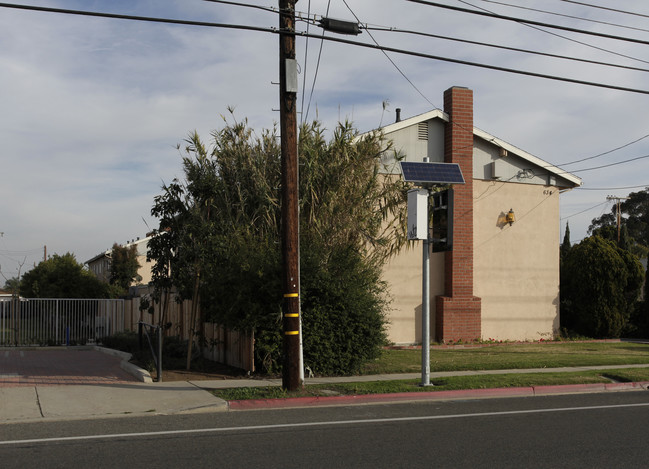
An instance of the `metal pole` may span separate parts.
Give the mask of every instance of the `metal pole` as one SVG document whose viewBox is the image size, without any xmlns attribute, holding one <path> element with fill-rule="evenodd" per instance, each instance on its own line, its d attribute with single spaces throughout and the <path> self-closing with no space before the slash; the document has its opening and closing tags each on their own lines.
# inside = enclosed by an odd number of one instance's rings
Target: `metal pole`
<svg viewBox="0 0 649 469">
<path fill-rule="evenodd" d="M 156 362 L 157 368 L 156 370 L 157 374 L 157 382 L 162 382 L 162 327 L 157 325 L 157 337 L 158 341 L 157 348 L 157 364 Z"/>
<path fill-rule="evenodd" d="M 429 231 L 427 225 L 427 239 L 423 240 L 422 284 L 422 379 L 421 386 L 430 386 L 430 279 L 430 250 Z M 428 214 L 426 214 L 426 220 L 428 220 Z"/>
</svg>

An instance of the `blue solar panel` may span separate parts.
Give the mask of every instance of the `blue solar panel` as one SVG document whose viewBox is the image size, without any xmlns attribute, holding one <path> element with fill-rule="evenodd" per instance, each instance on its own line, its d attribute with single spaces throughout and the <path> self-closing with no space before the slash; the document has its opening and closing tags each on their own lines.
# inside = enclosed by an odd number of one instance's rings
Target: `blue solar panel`
<svg viewBox="0 0 649 469">
<path fill-rule="evenodd" d="M 465 181 L 459 166 L 457 163 L 415 162 L 401 162 L 402 173 L 405 181 L 418 183 L 441 184 L 464 184 Z"/>
</svg>

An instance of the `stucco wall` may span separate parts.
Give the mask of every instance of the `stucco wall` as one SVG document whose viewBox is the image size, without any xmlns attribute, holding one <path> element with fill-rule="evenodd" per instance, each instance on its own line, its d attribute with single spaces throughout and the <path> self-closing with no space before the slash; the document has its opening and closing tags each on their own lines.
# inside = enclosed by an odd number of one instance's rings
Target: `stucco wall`
<svg viewBox="0 0 649 469">
<path fill-rule="evenodd" d="M 146 253 L 143 255 L 138 255 L 137 259 L 140 265 L 140 267 L 137 274 L 141 276 L 141 280 L 139 282 L 135 282 L 139 285 L 148 285 L 152 278 L 152 274 L 151 270 L 153 266 L 152 262 L 147 261 Z"/>
<path fill-rule="evenodd" d="M 389 323 L 388 336 L 389 340 L 396 344 L 412 344 L 421 342 L 422 285 L 422 241 L 412 242 L 410 249 L 405 249 L 391 260 L 384 268 L 384 280 L 388 283 L 390 293 L 392 297 L 391 309 L 388 318 Z M 434 337 L 435 297 L 444 293 L 444 253 L 433 253 L 430 258 L 430 287 L 431 303 L 430 307 L 431 327 L 431 337 Z"/>
<path fill-rule="evenodd" d="M 556 187 L 475 179 L 474 187 L 474 294 L 482 299 L 482 338 L 501 340 L 536 340 L 550 337 L 559 325 L 559 193 Z M 421 343 L 422 241 L 417 241 L 391 260 L 384 269 L 384 278 L 388 283 L 392 298 L 388 334 L 389 340 L 397 344 Z M 444 294 L 444 253 L 436 253 L 431 256 L 431 336 L 435 337 L 435 296 Z M 503 218 L 511 207 L 515 212 L 516 222 L 510 227 Z"/>
<path fill-rule="evenodd" d="M 494 181 L 474 180 L 474 294 L 482 299 L 482 339 L 536 340 L 550 337 L 559 324 L 559 192 L 556 187 L 528 184 L 506 183 Z M 504 222 L 504 217 L 511 207 L 515 211 L 516 221 L 511 226 Z"/>
</svg>

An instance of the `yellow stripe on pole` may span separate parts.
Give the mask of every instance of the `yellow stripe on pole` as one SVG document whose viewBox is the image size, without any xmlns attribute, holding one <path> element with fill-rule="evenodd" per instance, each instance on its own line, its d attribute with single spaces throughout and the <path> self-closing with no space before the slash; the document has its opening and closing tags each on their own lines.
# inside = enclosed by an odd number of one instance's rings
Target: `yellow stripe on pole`
<svg viewBox="0 0 649 469">
<path fill-rule="evenodd" d="M 300 295 L 297 293 L 287 293 L 283 295 L 285 296 L 283 297 L 288 298 L 296 298 Z"/>
<path fill-rule="evenodd" d="M 286 330 L 285 335 L 298 335 L 299 333 L 299 331 L 287 331 Z"/>
<path fill-rule="evenodd" d="M 288 313 L 284 315 L 284 316 L 288 318 L 298 318 L 299 316 L 299 314 L 297 313 Z"/>
</svg>

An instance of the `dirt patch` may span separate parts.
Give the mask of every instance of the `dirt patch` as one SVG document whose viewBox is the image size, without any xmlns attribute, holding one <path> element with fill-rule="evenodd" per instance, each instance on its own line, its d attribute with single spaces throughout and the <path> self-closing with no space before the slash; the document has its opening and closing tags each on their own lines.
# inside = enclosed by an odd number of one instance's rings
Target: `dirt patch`
<svg viewBox="0 0 649 469">
<path fill-rule="evenodd" d="M 244 370 L 243 370 L 207 360 L 200 360 L 197 364 L 192 366 L 191 370 L 185 370 L 183 366 L 175 366 L 170 369 L 163 369 L 162 374 L 162 382 L 185 381 L 212 380 L 222 380 L 243 378 L 247 376 Z M 134 364 L 142 368 L 150 370 L 151 377 L 156 380 L 156 370 L 151 371 L 149 367 L 145 366 L 135 360 L 131 360 Z M 166 362 L 163 359 L 163 368 Z"/>
<path fill-rule="evenodd" d="M 214 380 L 222 380 L 242 378 L 243 375 L 236 376 L 232 375 L 212 372 L 207 372 L 180 370 L 163 370 L 162 377 L 163 382 L 184 381 Z M 150 374 L 155 380 L 156 373 L 154 372 Z"/>
</svg>

